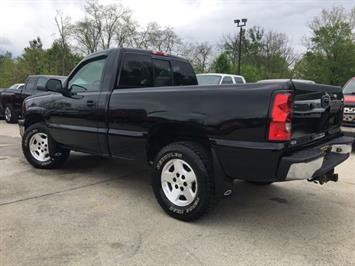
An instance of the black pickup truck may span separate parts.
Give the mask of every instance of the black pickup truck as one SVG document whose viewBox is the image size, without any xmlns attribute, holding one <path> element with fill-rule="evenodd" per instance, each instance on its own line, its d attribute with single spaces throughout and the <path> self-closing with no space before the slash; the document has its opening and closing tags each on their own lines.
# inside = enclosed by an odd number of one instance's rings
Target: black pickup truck
<svg viewBox="0 0 355 266">
<path fill-rule="evenodd" d="M 262 84 L 252 84 L 217 86 L 198 86 L 194 72 L 188 61 L 159 52 L 119 48 L 92 54 L 80 62 L 63 84 L 58 80 L 52 79 L 47 82 L 47 89 L 58 93 L 33 96 L 25 100 L 23 108 L 25 118 L 19 122 L 24 156 L 34 167 L 47 169 L 61 166 L 68 157 L 71 150 L 105 156 L 148 162 L 152 167 L 152 184 L 155 195 L 162 208 L 171 216 L 186 221 L 196 219 L 206 212 L 217 199 L 232 194 L 233 180 L 240 179 L 259 184 L 304 179 L 321 183 L 338 180 L 333 168 L 348 158 L 351 152 L 352 138 L 343 136 L 340 130 L 343 111 L 343 95 L 340 88 L 331 86 L 300 83 L 290 81 Z"/>
<path fill-rule="evenodd" d="M 0 99 L 0 110 L 3 110 L 3 112 L 6 122 L 11 123 L 16 123 L 19 117 L 21 117 L 21 109 L 24 99 L 28 97 L 40 93 L 44 93 L 42 92 L 47 90 L 45 89 L 46 83 L 49 79 L 54 78 L 59 79 L 63 81 L 65 80 L 65 76 L 59 76 L 37 75 L 30 75 L 26 80 L 25 84 L 14 84 L 20 86 L 12 86 L 8 89 L 1 92 Z"/>
</svg>

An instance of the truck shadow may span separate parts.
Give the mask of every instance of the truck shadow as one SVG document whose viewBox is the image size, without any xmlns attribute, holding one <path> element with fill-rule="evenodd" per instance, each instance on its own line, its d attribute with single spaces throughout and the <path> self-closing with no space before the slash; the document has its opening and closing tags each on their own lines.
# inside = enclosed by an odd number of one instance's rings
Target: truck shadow
<svg viewBox="0 0 355 266">
<path fill-rule="evenodd" d="M 256 186 L 243 181 L 237 181 L 234 185 L 234 192 L 232 196 L 226 199 L 222 199 L 217 206 L 205 216 L 192 224 L 212 229 L 224 227 L 236 230 L 236 226 L 246 230 L 265 230 L 278 228 L 280 232 L 287 234 L 290 230 L 304 232 L 311 230 L 317 230 L 317 225 L 322 225 L 323 230 L 333 230 L 334 222 L 325 221 L 325 217 L 336 218 L 336 222 L 347 216 L 346 209 L 341 208 L 340 200 L 329 200 L 333 192 L 323 187 L 303 181 L 276 183 L 269 186 Z M 76 178 L 87 183 L 107 183 L 116 189 L 118 197 L 124 186 L 125 192 L 133 196 L 138 195 L 146 199 L 141 203 L 154 214 L 150 219 L 166 219 L 166 215 L 157 203 L 152 192 L 150 177 L 150 168 L 145 164 L 137 164 L 136 162 L 98 157 L 79 153 L 73 153 L 68 161 L 62 169 L 50 171 L 30 168 L 38 175 L 46 174 L 46 178 L 66 180 L 70 182 Z M 168 217 L 168 223 L 190 226 Z M 28 164 L 22 157 L 22 164 Z"/>
<path fill-rule="evenodd" d="M 315 224 L 324 223 L 324 217 L 340 217 L 344 215 L 343 210 L 336 204 L 327 204 L 329 201 L 329 194 L 321 186 L 305 181 L 298 181 L 281 183 L 277 183 L 267 186 L 258 186 L 242 181 L 237 181 L 234 185 L 235 189 L 234 193 L 230 198 L 222 199 L 214 209 L 201 219 L 194 223 L 210 227 L 218 226 L 222 224 L 226 226 L 234 226 L 238 223 L 248 227 L 253 226 L 262 226 L 263 228 L 287 225 L 287 228 L 291 224 L 296 228 L 307 227 L 310 223 Z M 147 208 L 160 208 L 156 202 L 151 188 L 150 175 L 150 168 L 146 165 L 139 165 L 135 162 L 125 161 L 117 159 L 109 159 L 91 156 L 77 154 L 69 160 L 64 169 L 58 171 L 71 173 L 75 172 L 80 173 L 89 173 L 103 180 L 107 180 L 113 186 L 118 188 L 117 194 L 124 181 L 124 187 L 130 191 L 132 195 L 141 194 L 150 201 L 141 204 L 147 204 Z M 161 215 L 165 215 L 164 211 L 160 210 Z"/>
</svg>

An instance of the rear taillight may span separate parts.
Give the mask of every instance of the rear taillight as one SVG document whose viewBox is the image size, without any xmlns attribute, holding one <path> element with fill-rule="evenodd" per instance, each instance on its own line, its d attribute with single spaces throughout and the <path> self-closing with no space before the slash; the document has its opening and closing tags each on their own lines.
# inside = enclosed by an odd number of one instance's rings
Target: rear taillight
<svg viewBox="0 0 355 266">
<path fill-rule="evenodd" d="M 275 95 L 272 107 L 271 118 L 269 126 L 269 130 L 268 139 L 270 141 L 287 141 L 291 139 L 291 131 L 292 101 L 292 94 L 287 92 L 282 92 Z"/>
<path fill-rule="evenodd" d="M 344 95 L 344 102 L 345 104 L 350 103 L 355 103 L 355 95 Z"/>
</svg>

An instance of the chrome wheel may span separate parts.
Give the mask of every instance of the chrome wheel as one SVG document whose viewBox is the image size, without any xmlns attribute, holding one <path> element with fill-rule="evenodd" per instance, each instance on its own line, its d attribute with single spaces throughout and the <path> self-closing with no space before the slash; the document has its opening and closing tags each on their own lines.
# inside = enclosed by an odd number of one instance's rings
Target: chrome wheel
<svg viewBox="0 0 355 266">
<path fill-rule="evenodd" d="M 5 117 L 6 121 L 11 121 L 12 116 L 11 111 L 9 107 L 6 107 L 5 110 Z"/>
<path fill-rule="evenodd" d="M 29 142 L 29 147 L 31 155 L 37 160 L 41 162 L 45 162 L 51 159 L 50 158 L 48 143 L 48 135 L 43 133 L 35 133 L 31 138 Z"/>
<path fill-rule="evenodd" d="M 166 163 L 161 173 L 161 185 L 165 195 L 170 202 L 178 206 L 182 207 L 186 206 L 190 204 L 195 200 L 197 193 L 198 188 L 197 183 L 197 179 L 195 174 L 192 168 L 188 163 L 183 160 L 179 159 L 172 159 Z"/>
</svg>

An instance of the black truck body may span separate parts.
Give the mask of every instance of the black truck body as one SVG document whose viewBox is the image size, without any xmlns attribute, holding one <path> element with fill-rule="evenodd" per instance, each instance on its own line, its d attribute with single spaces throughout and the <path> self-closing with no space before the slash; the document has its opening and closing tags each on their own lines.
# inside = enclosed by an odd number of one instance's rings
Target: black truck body
<svg viewBox="0 0 355 266">
<path fill-rule="evenodd" d="M 343 95 L 340 88 L 332 86 L 298 83 L 292 81 L 263 84 L 249 84 L 218 86 L 198 86 L 192 68 L 187 61 L 180 58 L 147 51 L 121 48 L 109 50 L 91 55 L 83 60 L 68 77 L 62 89 L 55 81 L 47 83 L 48 90 L 57 90 L 58 93 L 44 94 L 28 98 L 24 104 L 24 119 L 19 122 L 23 138 L 24 155 L 35 167 L 49 168 L 51 160 L 41 163 L 28 156 L 33 127 L 41 128 L 60 151 L 74 150 L 93 154 L 147 162 L 153 166 L 153 180 L 159 180 L 167 157 L 186 158 L 197 174 L 208 175 L 208 193 L 202 189 L 205 185 L 199 183 L 199 192 L 219 197 L 229 195 L 233 188 L 233 179 L 240 179 L 262 184 L 299 179 L 307 179 L 323 183 L 337 178 L 333 168 L 350 157 L 352 138 L 344 137 L 340 130 L 343 112 Z M 207 209 L 205 201 L 211 201 L 202 196 L 187 206 L 183 206 L 184 195 L 174 204 L 168 201 L 159 187 L 160 181 L 153 181 L 154 190 L 160 204 L 169 215 L 182 220 L 191 220 L 197 218 Z M 102 75 L 89 86 L 76 85 L 74 80 L 92 66 L 98 68 L 95 62 L 102 64 Z M 200 157 L 206 169 L 204 173 L 195 163 L 185 147 Z M 176 178 L 168 184 L 168 192 L 174 190 Z M 55 151 L 51 151 L 47 158 L 55 158 Z M 168 154 L 169 146 L 174 152 Z"/>
<path fill-rule="evenodd" d="M 24 86 L 22 85 L 14 89 L 10 88 L 2 91 L 0 97 L 0 110 L 2 110 L 5 117 L 6 122 L 11 123 L 15 123 L 20 116 L 21 118 L 21 109 L 23 101 L 28 97 L 34 95 L 45 92 L 46 91 L 45 86 L 47 81 L 52 78 L 56 78 L 64 81 L 66 77 L 62 76 L 36 75 L 31 75 L 27 78 Z"/>
</svg>

